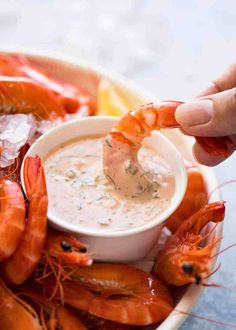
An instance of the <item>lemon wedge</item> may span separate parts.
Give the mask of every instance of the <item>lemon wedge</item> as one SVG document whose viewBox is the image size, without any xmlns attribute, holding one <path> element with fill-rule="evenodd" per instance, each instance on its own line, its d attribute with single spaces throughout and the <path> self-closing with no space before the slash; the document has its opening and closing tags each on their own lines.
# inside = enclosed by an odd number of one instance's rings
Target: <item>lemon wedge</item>
<svg viewBox="0 0 236 330">
<path fill-rule="evenodd" d="M 98 106 L 97 115 L 102 116 L 102 115 L 115 116 L 121 116 L 123 115 L 130 110 L 126 100 L 119 94 L 115 87 L 110 81 L 104 79 L 102 80 L 101 80 L 98 86 L 97 94 L 97 98 Z"/>
</svg>

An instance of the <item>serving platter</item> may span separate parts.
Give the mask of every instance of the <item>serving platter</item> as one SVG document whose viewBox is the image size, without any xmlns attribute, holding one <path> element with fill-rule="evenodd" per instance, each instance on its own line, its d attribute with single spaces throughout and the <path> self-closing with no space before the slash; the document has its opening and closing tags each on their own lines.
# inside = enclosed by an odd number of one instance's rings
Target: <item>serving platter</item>
<svg viewBox="0 0 236 330">
<path fill-rule="evenodd" d="M 137 86 L 125 78 L 106 70 L 102 67 L 91 65 L 74 57 L 61 54 L 41 51 L 39 52 L 28 52 L 27 57 L 37 66 L 41 68 L 51 76 L 72 84 L 85 87 L 96 96 L 97 88 L 100 80 L 104 78 L 110 80 L 114 85 L 118 92 L 126 102 L 131 110 L 145 103 L 158 100 L 157 96 L 150 94 Z M 191 285 L 180 293 L 179 299 L 175 309 L 156 329 L 160 330 L 164 330 L 178 329 L 192 309 L 202 293 L 202 286 Z M 185 159 L 194 162 L 191 151 L 193 140 L 191 137 L 187 137 L 183 135 L 177 130 L 165 130 L 161 132 L 175 144 L 179 151 Z M 214 190 L 217 186 L 216 178 L 212 169 L 201 166 L 199 166 L 204 176 L 208 191 L 213 192 L 210 196 L 210 202 L 220 200 L 220 195 L 218 190 Z M 152 261 L 147 258 L 136 265 L 147 270 L 151 270 Z M 216 235 L 221 237 L 222 227 L 222 222 L 217 229 Z M 185 313 L 180 313 L 180 311 Z"/>
</svg>

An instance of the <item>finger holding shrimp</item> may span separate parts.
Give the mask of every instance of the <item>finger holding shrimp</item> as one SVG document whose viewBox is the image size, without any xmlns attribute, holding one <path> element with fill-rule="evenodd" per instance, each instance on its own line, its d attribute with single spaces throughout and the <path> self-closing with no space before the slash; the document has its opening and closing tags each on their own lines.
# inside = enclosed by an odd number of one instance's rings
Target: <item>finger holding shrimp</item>
<svg viewBox="0 0 236 330">
<path fill-rule="evenodd" d="M 217 138 L 229 136 L 232 143 L 231 149 L 228 155 L 210 155 L 206 153 L 199 140 L 193 148 L 193 152 L 197 160 L 201 163 L 210 166 L 214 166 L 221 162 L 235 150 L 236 146 L 236 119 L 235 115 L 236 107 L 236 63 L 228 68 L 220 77 L 216 79 L 202 92 L 198 95 L 196 99 L 179 106 L 176 112 L 176 119 L 180 124 L 186 133 L 190 135 L 202 137 L 209 136 Z"/>
<path fill-rule="evenodd" d="M 166 128 L 176 128 L 181 126 L 175 119 L 175 111 L 184 103 L 177 101 L 166 101 L 155 104 L 147 104 L 136 110 L 129 112 L 119 119 L 115 127 L 111 129 L 104 142 L 103 153 L 103 162 L 105 175 L 110 179 L 117 189 L 122 190 L 126 195 L 135 196 L 145 193 L 155 193 L 157 186 L 148 173 L 145 173 L 138 160 L 138 152 L 141 148 L 141 144 L 144 138 L 150 135 L 153 130 L 158 130 Z M 198 137 L 197 135 L 196 139 L 206 151 L 214 156 L 221 156 L 226 157 L 232 152 L 233 144 L 229 137 Z"/>
</svg>

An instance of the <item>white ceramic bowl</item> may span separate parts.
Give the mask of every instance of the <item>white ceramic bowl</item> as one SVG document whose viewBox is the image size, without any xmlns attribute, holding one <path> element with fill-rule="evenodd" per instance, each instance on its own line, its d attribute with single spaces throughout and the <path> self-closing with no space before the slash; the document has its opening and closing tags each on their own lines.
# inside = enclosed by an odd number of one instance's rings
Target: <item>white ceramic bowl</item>
<svg viewBox="0 0 236 330">
<path fill-rule="evenodd" d="M 51 75 L 64 80 L 69 83 L 74 83 L 76 86 L 81 84 L 95 94 L 99 80 L 103 78 L 109 79 L 116 87 L 119 93 L 124 97 L 131 107 L 135 108 L 145 103 L 152 101 L 158 101 L 157 97 L 145 91 L 127 79 L 115 73 L 110 72 L 101 67 L 93 65 L 81 60 L 74 56 L 50 52 L 43 49 L 33 50 L 24 48 L 24 52 L 27 52 L 27 55 L 34 64 L 42 68 Z M 176 309 L 186 313 L 185 315 L 174 310 L 155 330 L 177 330 L 186 318 L 201 295 L 203 288 L 195 285 L 191 285 L 179 295 L 179 299 L 176 305 Z M 163 133 L 177 146 L 183 157 L 193 161 L 191 151 L 193 139 L 183 135 L 177 130 L 164 130 Z M 214 190 L 218 185 L 213 169 L 200 166 L 209 192 Z M 220 199 L 219 191 L 215 190 L 210 199 L 211 203 Z M 218 228 L 216 233 L 217 237 L 221 237 L 223 224 L 221 223 Z M 5 48 L 5 52 L 19 52 L 23 50 L 11 48 Z"/>
<path fill-rule="evenodd" d="M 58 229 L 64 231 L 69 231 L 78 234 L 80 240 L 88 245 L 88 252 L 93 253 L 93 259 L 109 262 L 128 262 L 138 260 L 144 257 L 152 248 L 155 244 L 162 227 L 163 222 L 174 212 L 182 200 L 186 189 L 186 169 L 182 157 L 176 148 L 165 136 L 158 132 L 153 132 L 152 136 L 145 139 L 145 146 L 150 147 L 158 153 L 169 165 L 174 176 L 176 189 L 168 207 L 153 220 L 146 224 L 135 228 L 114 232 L 100 232 L 95 230 L 82 228 L 78 225 L 69 223 L 64 219 L 55 216 L 50 208 L 50 198 L 49 205 L 48 218 L 51 224 Z M 51 153 L 62 145 L 76 139 L 94 135 L 101 135 L 105 137 L 117 121 L 117 117 L 108 117 L 93 117 L 81 118 L 70 121 L 52 129 L 42 136 L 31 146 L 26 155 L 39 155 L 44 162 Z M 21 170 L 23 188 L 24 182 L 23 174 L 24 162 Z"/>
</svg>

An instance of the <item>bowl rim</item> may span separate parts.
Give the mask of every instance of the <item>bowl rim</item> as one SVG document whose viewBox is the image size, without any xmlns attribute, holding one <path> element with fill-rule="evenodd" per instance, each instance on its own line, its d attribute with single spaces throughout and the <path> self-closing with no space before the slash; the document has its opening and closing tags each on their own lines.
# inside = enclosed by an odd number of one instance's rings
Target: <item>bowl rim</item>
<svg viewBox="0 0 236 330">
<path fill-rule="evenodd" d="M 135 227 L 130 229 L 117 231 L 98 231 L 91 229 L 81 228 L 76 224 L 66 223 L 58 217 L 54 216 L 48 212 L 48 218 L 50 223 L 60 229 L 78 234 L 82 234 L 95 237 L 114 238 L 130 236 L 144 232 L 162 224 L 177 208 L 180 204 L 184 196 L 187 185 L 187 174 L 185 165 L 182 157 L 175 145 L 165 136 L 159 132 L 155 131 L 155 136 L 158 136 L 167 147 L 175 161 L 179 172 L 174 172 L 175 182 L 178 175 L 181 180 L 181 184 L 175 187 L 174 193 L 168 206 L 168 207 L 158 214 L 156 219 L 154 219 L 141 226 Z M 24 174 L 24 170 L 25 160 L 27 156 L 40 154 L 40 149 L 42 150 L 43 146 L 42 141 L 45 145 L 47 139 L 51 139 L 59 133 L 64 139 L 58 142 L 58 147 L 62 144 L 70 141 L 70 139 L 67 140 L 67 134 L 62 134 L 65 132 L 71 127 L 75 127 L 81 124 L 89 125 L 89 121 L 95 124 L 114 123 L 119 119 L 113 116 L 92 116 L 90 117 L 85 117 L 77 118 L 61 124 L 51 129 L 39 137 L 31 146 L 24 157 L 21 168 L 21 180 L 23 189 L 25 193 Z M 56 149 L 56 145 L 51 149 L 49 148 L 48 154 L 52 151 Z M 85 134 L 80 135 L 79 132 L 77 138 L 85 136 Z M 97 135 L 95 131 L 93 135 Z"/>
</svg>

